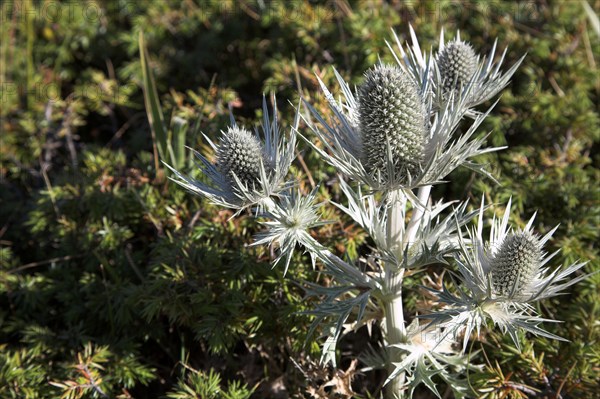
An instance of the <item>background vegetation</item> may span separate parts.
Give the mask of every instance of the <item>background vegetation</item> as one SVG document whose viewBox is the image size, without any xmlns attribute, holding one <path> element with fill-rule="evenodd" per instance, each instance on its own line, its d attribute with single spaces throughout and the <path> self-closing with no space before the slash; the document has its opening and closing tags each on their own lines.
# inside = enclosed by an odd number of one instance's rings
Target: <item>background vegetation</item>
<svg viewBox="0 0 600 399">
<path fill-rule="evenodd" d="M 157 139 L 153 139 L 144 104 L 138 35 L 143 31 L 169 135 L 165 142 L 206 150 L 199 132 L 215 137 L 228 121 L 228 106 L 248 128 L 259 122 L 262 93 L 276 92 L 283 120 L 290 124 L 300 92 L 326 112 L 314 74 L 333 87 L 332 65 L 355 84 L 361 81 L 362 73 L 379 59 L 392 61 L 384 45 L 392 27 L 404 39 L 412 23 L 426 48 L 435 44 L 442 27 L 452 36 L 457 29 L 481 53 L 487 53 L 497 36 L 500 47 L 508 46 L 508 65 L 525 53 L 529 54 L 480 133 L 493 130 L 489 143 L 510 147 L 485 159 L 500 178 L 500 186 L 462 169 L 452 175 L 451 183 L 435 188 L 434 198 L 467 199 L 476 207 L 482 198 L 502 205 L 511 196 L 516 204 L 515 223 L 521 223 L 537 210 L 537 230 L 542 233 L 561 223 L 548 250 L 563 249 L 554 264 L 590 259 L 586 272 L 600 271 L 598 251 L 600 209 L 599 38 L 591 9 L 599 10 L 600 2 L 572 1 L 511 2 L 292 0 L 87 1 L 17 0 L 0 4 L 0 398 L 9 398 L 259 398 L 376 396 L 385 376 L 378 372 L 359 372 L 361 364 L 350 361 L 381 337 L 376 325 L 369 337 L 365 327 L 344 337 L 339 371 L 318 365 L 318 343 L 305 337 L 310 318 L 301 313 L 312 305 L 303 300 L 303 289 L 290 281 L 323 279 L 302 254 L 295 258 L 286 279 L 281 269 L 271 269 L 269 251 L 244 246 L 261 227 L 251 216 L 230 220 L 231 213 L 190 195 L 169 182 L 157 158 Z M 564 322 L 549 328 L 571 342 L 553 342 L 529 337 L 521 354 L 499 333 L 486 334 L 473 348 L 473 356 L 487 367 L 472 372 L 471 383 L 489 397 L 593 398 L 600 383 L 600 276 L 595 276 L 576 286 L 568 295 L 543 303 L 541 312 Z M 336 221 L 317 233 L 339 253 L 354 258 L 367 248 L 364 233 L 328 205 L 322 217 Z M 306 190 L 321 181 L 321 199 L 338 198 L 335 173 L 302 147 L 294 172 Z M 429 299 L 418 287 L 424 274 L 410 280 L 408 309 L 413 312 Z M 177 152 L 177 162 L 192 172 L 189 154 Z M 440 265 L 427 273 L 434 281 L 443 270 Z"/>
</svg>

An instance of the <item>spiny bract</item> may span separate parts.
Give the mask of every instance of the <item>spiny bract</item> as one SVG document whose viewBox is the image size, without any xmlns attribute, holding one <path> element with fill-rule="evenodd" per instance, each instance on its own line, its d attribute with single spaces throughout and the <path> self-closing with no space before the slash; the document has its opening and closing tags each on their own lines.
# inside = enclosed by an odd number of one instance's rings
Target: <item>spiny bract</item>
<svg viewBox="0 0 600 399">
<path fill-rule="evenodd" d="M 528 287 L 535 277 L 539 270 L 541 257 L 541 246 L 538 238 L 527 231 L 511 234 L 505 238 L 491 262 L 491 270 L 493 287 L 497 294 L 505 296 L 510 296 L 524 294 Z"/>
<path fill-rule="evenodd" d="M 453 41 L 446 44 L 439 56 L 438 61 L 444 92 L 446 93 L 466 85 L 472 80 L 477 68 L 477 56 L 470 44 L 462 41 Z"/>
<path fill-rule="evenodd" d="M 405 183 L 409 174 L 413 177 L 418 174 L 424 155 L 425 127 L 425 116 L 424 107 L 416 86 L 406 74 L 398 67 L 381 65 L 367 71 L 365 75 L 366 79 L 359 89 L 359 122 L 363 147 L 361 159 L 367 172 L 376 178 L 380 176 L 386 182 L 393 180 Z M 395 176 L 391 178 L 387 176 L 388 152 L 388 141 Z"/>
<path fill-rule="evenodd" d="M 257 183 L 260 177 L 260 166 L 263 159 L 263 150 L 259 141 L 255 136 L 245 129 L 236 126 L 228 128 L 227 132 L 223 132 L 217 151 L 217 167 L 223 175 L 227 176 L 231 184 L 235 183 L 234 174 L 246 187 L 251 187 Z"/>
</svg>

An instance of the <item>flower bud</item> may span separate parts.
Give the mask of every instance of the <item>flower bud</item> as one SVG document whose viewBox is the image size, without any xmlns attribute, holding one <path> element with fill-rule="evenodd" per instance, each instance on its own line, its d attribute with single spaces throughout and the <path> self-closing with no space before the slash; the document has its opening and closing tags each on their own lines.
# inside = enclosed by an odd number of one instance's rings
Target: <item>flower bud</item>
<svg viewBox="0 0 600 399">
<path fill-rule="evenodd" d="M 257 183 L 260 177 L 260 165 L 263 154 L 262 146 L 257 138 L 247 130 L 237 127 L 230 127 L 222 136 L 217 149 L 217 167 L 221 173 L 229 178 L 231 183 L 235 183 L 234 174 L 245 186 L 250 187 Z"/>
<path fill-rule="evenodd" d="M 374 177 L 380 176 L 385 182 L 398 179 L 402 184 L 406 182 L 409 174 L 414 177 L 418 172 L 424 157 L 425 123 L 425 114 L 424 107 L 415 84 L 400 68 L 393 66 L 378 66 L 365 73 L 366 81 L 359 87 L 359 105 L 358 114 L 363 146 L 361 160 L 365 167 L 366 171 Z M 387 167 L 388 161 L 392 161 L 395 177 L 387 176 Z M 391 160 L 388 155 L 388 142 L 391 152 Z"/>
<path fill-rule="evenodd" d="M 492 260 L 491 265 L 492 281 L 494 290 L 498 294 L 505 296 L 509 296 L 523 294 L 532 282 L 539 270 L 541 255 L 541 246 L 538 238 L 526 231 L 514 234 L 511 234 L 504 239 L 500 248 Z"/>
<path fill-rule="evenodd" d="M 462 86 L 468 85 L 477 69 L 477 57 L 471 45 L 465 42 L 459 41 L 453 41 L 446 44 L 438 58 L 438 64 L 442 80 L 444 93 L 448 93 L 454 89 L 458 89 Z"/>
</svg>

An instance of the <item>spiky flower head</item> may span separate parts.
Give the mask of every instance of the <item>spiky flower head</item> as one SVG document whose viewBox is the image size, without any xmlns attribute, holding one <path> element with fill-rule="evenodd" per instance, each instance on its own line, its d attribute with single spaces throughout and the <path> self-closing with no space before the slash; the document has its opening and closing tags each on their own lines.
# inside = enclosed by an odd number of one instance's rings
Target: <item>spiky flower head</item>
<svg viewBox="0 0 600 399">
<path fill-rule="evenodd" d="M 257 137 L 244 128 L 235 126 L 229 128 L 221 137 L 217 150 L 217 167 L 223 175 L 227 176 L 229 183 L 235 185 L 235 176 L 245 187 L 252 187 L 257 183 L 260 177 L 260 168 L 261 162 L 264 157 L 262 147 Z"/>
<path fill-rule="evenodd" d="M 493 287 L 497 294 L 509 297 L 525 293 L 539 271 L 542 253 L 539 239 L 528 231 L 524 231 L 511 234 L 505 238 L 496 254 L 491 260 L 491 265 L 492 281 Z"/>
<path fill-rule="evenodd" d="M 361 160 L 365 166 L 366 171 L 375 177 L 380 176 L 382 180 L 398 180 L 406 182 L 409 176 L 417 176 L 424 157 L 425 135 L 425 116 L 424 107 L 415 84 L 403 70 L 395 66 L 380 65 L 367 71 L 365 75 L 366 79 L 359 89 L 359 125 L 361 133 L 363 149 Z M 394 177 L 388 176 L 390 160 L 392 162 Z"/>
<path fill-rule="evenodd" d="M 263 97 L 263 120 L 260 127 L 251 132 L 237 125 L 232 114 L 230 127 L 225 131 L 221 131 L 221 136 L 218 143 L 214 143 L 207 135 L 203 136 L 215 153 L 217 159 L 214 163 L 199 152 L 194 151 L 194 155 L 199 159 L 199 172 L 206 177 L 205 181 L 195 179 L 184 174 L 167 164 L 166 165 L 174 174 L 173 181 L 195 194 L 208 198 L 214 204 L 237 210 L 236 214 L 254 205 L 258 211 L 262 211 L 271 201 L 271 197 L 290 187 L 294 182 L 287 180 L 289 168 L 295 156 L 296 135 L 299 119 L 297 114 L 289 135 L 283 135 L 280 128 L 275 98 L 274 96 L 272 118 L 268 108 L 266 97 Z"/>
<path fill-rule="evenodd" d="M 431 319 L 434 325 L 443 326 L 448 334 L 463 336 L 463 352 L 466 348 L 469 338 L 474 330 L 478 335 L 487 320 L 492 320 L 503 332 L 510 335 L 517 348 L 521 348 L 517 332 L 522 329 L 533 334 L 559 340 L 563 339 L 542 329 L 539 324 L 554 321 L 540 317 L 532 303 L 561 294 L 568 288 L 590 275 L 583 274 L 571 279 L 571 275 L 585 266 L 586 262 L 578 262 L 562 268 L 551 268 L 547 264 L 559 251 L 547 255 L 542 248 L 550 239 L 558 226 L 539 238 L 532 231 L 535 213 L 523 229 L 516 232 L 509 226 L 511 203 L 510 199 L 502 218 L 492 218 L 489 241 L 483 239 L 483 215 L 485 207 L 482 200 L 477 229 L 468 231 L 468 240 L 460 239 L 461 250 L 456 259 L 461 287 L 456 296 L 445 287 L 436 293 L 440 303 L 446 304 L 445 308 L 422 317 Z"/>
<path fill-rule="evenodd" d="M 458 95 L 444 96 L 444 89 L 438 63 L 440 55 L 444 50 L 445 45 L 452 47 L 454 42 L 461 42 L 459 34 L 453 41 L 446 43 L 442 29 L 440 36 L 440 48 L 436 55 L 422 51 L 413 28 L 409 27 L 413 45 L 404 45 L 395 33 L 394 40 L 397 50 L 392 43 L 388 44 L 400 72 L 391 73 L 394 68 L 382 66 L 368 72 L 367 82 L 355 91 L 338 72 L 333 70 L 343 95 L 338 97 L 329 91 L 325 83 L 317 76 L 318 81 L 332 113 L 331 118 L 326 118 L 307 101 L 303 101 L 309 112 L 301 116 L 323 145 L 315 145 L 314 140 L 301 136 L 321 157 L 350 180 L 358 181 L 374 190 L 387 194 L 399 190 L 409 190 L 419 187 L 444 182 L 447 175 L 460 166 L 464 166 L 493 179 L 484 166 L 473 161 L 476 156 L 502 148 L 484 148 L 485 137 L 476 137 L 477 130 L 492 108 L 485 113 L 477 112 L 471 108 L 490 99 L 506 86 L 523 58 L 516 63 L 504 74 L 500 70 L 506 51 L 496 63 L 496 42 L 487 56 L 481 58 L 477 56 L 472 84 L 467 85 Z M 391 106 L 392 99 L 407 105 L 412 102 L 415 106 L 407 111 L 425 116 L 416 116 L 425 122 L 421 125 L 410 118 L 409 125 L 425 133 L 419 141 L 410 141 L 413 153 L 424 154 L 413 158 L 403 155 L 400 160 L 398 148 L 402 148 L 393 139 L 405 145 L 401 130 L 388 127 L 390 121 L 409 120 L 403 116 L 397 117 L 398 108 Z M 459 135 L 454 134 L 466 115 L 473 118 L 473 124 Z M 384 105 L 378 114 L 369 112 L 378 99 L 382 100 Z M 407 89 L 397 98 L 390 95 L 398 87 Z M 414 86 L 410 89 L 405 80 L 411 81 Z M 419 147 L 422 142 L 422 152 L 413 150 Z M 372 92 L 373 98 L 364 95 Z M 371 138 L 381 136 L 383 140 Z"/>
<path fill-rule="evenodd" d="M 438 64 L 444 89 L 444 93 L 466 86 L 470 83 L 477 69 L 477 56 L 471 45 L 463 41 L 456 40 L 446 44 L 444 48 L 438 56 Z"/>
</svg>

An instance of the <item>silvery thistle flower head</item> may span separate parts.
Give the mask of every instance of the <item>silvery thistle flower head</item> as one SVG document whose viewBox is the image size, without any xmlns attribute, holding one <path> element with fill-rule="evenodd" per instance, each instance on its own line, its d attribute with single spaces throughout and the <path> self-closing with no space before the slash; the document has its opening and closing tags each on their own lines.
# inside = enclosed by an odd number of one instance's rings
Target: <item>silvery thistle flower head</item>
<svg viewBox="0 0 600 399">
<path fill-rule="evenodd" d="M 410 183 L 412 177 L 419 174 L 424 155 L 424 147 L 426 123 L 424 106 L 415 83 L 399 67 L 384 65 L 380 65 L 366 72 L 365 81 L 359 88 L 358 120 L 362 144 L 361 160 L 367 171 L 376 180 L 382 183 L 388 183 L 396 181 L 400 184 Z"/>
<path fill-rule="evenodd" d="M 381 65 L 366 72 L 365 82 L 355 94 L 339 74 L 334 71 L 345 97 L 345 101 L 337 102 L 320 79 L 321 86 L 335 116 L 329 123 L 305 100 L 305 104 L 324 129 L 320 129 L 311 121 L 305 118 L 306 123 L 325 145 L 325 149 L 319 148 L 307 138 L 304 139 L 329 163 L 338 169 L 341 173 L 370 187 L 374 190 L 388 192 L 398 189 L 417 187 L 423 172 L 422 165 L 425 161 L 427 132 L 426 127 L 429 123 L 423 101 L 414 83 L 398 67 Z"/>
<path fill-rule="evenodd" d="M 445 308 L 435 313 L 423 317 L 430 318 L 435 325 L 443 326 L 448 334 L 457 335 L 464 332 L 463 351 L 471 334 L 474 330 L 479 334 L 482 325 L 489 319 L 504 332 L 509 334 L 518 348 L 520 348 L 517 332 L 520 328 L 531 333 L 553 339 L 564 340 L 540 328 L 539 323 L 552 320 L 540 318 L 532 304 L 537 301 L 561 294 L 564 290 L 588 276 L 584 275 L 568 280 L 569 276 L 583 267 L 587 262 L 575 263 L 563 269 L 553 269 L 546 265 L 559 251 L 549 255 L 542 250 L 543 246 L 551 237 L 558 226 L 539 239 L 533 232 L 532 227 L 535 216 L 534 214 L 524 229 L 515 231 L 508 226 L 511 202 L 509 201 L 502 219 L 493 218 L 489 240 L 485 242 L 483 236 L 483 203 L 480 211 L 477 229 L 469 232 L 469 244 L 461 241 L 461 253 L 457 260 L 460 285 L 458 295 L 451 293 L 446 287 L 441 291 L 434 291 Z"/>
<path fill-rule="evenodd" d="M 478 63 L 478 57 L 470 44 L 459 40 L 455 40 L 447 43 L 439 53 L 437 61 L 438 66 L 441 77 L 441 85 L 444 95 L 455 90 L 459 90 L 463 87 L 467 86 L 472 80 L 477 69 Z"/>
<path fill-rule="evenodd" d="M 489 54 L 481 60 L 469 43 L 461 40 L 459 31 L 453 41 L 445 42 L 443 29 L 440 35 L 439 49 L 436 58 L 436 71 L 433 82 L 434 92 L 438 106 L 442 107 L 445 101 L 454 101 L 458 98 L 465 97 L 465 104 L 468 108 L 472 108 L 494 97 L 507 86 L 511 77 L 526 56 L 521 57 L 505 74 L 499 71 L 504 60 L 507 49 L 505 49 L 497 63 L 493 61 L 496 55 L 497 41 L 495 41 Z M 475 115 L 471 111 L 467 115 Z"/>
<path fill-rule="evenodd" d="M 403 167 L 398 167 L 399 160 L 395 159 L 394 153 L 399 153 L 397 143 L 382 136 L 379 144 L 364 142 L 360 124 L 360 95 L 353 93 L 349 86 L 338 73 L 334 71 L 342 89 L 345 99 L 337 102 L 320 79 L 321 87 L 324 92 L 334 116 L 328 121 L 306 101 L 304 103 L 321 127 L 304 117 L 305 122 L 326 148 L 320 148 L 307 138 L 302 136 L 309 145 L 341 173 L 353 180 L 363 183 L 375 191 L 389 192 L 401 189 L 412 199 L 416 201 L 409 189 L 421 186 L 443 182 L 444 177 L 461 165 L 494 179 L 491 175 L 485 171 L 484 166 L 471 161 L 472 157 L 489 152 L 496 151 L 502 148 L 482 148 L 486 137 L 472 139 L 473 135 L 490 111 L 478 115 L 470 127 L 458 138 L 452 136 L 465 113 L 464 99 L 458 102 L 448 102 L 443 110 L 431 111 L 431 100 L 424 99 L 426 127 L 423 141 L 410 141 L 412 153 L 423 145 L 423 152 L 410 163 L 402 163 Z M 383 149 L 384 165 L 380 159 L 368 159 L 368 150 Z M 402 138 L 403 131 L 396 133 Z M 431 119 L 426 115 L 434 115 Z"/>
<path fill-rule="evenodd" d="M 490 268 L 492 287 L 495 293 L 507 297 L 518 297 L 524 293 L 526 293 L 538 272 L 541 264 L 542 253 L 540 240 L 528 230 L 507 234 L 490 261 Z"/>
<path fill-rule="evenodd" d="M 258 128 L 254 133 L 238 126 L 231 115 L 231 126 L 222 135 L 217 146 L 204 134 L 205 138 L 216 154 L 215 165 L 197 151 L 193 152 L 200 161 L 199 170 L 209 180 L 209 184 L 187 176 L 167 165 L 175 175 L 174 181 L 195 194 L 203 196 L 218 205 L 234 209 L 239 212 L 248 207 L 257 205 L 260 209 L 271 203 L 270 197 L 289 187 L 291 183 L 284 181 L 295 155 L 295 133 L 299 119 L 297 115 L 290 136 L 281 135 L 276 104 L 271 121 L 265 97 L 263 97 L 263 121 L 259 132 Z"/>
<path fill-rule="evenodd" d="M 268 173 L 270 172 L 269 167 L 265 161 L 263 148 L 257 137 L 245 129 L 235 126 L 230 128 L 221 136 L 216 155 L 217 159 L 216 168 L 226 179 L 231 188 L 234 189 L 239 185 L 247 188 L 255 188 L 260 178 L 261 163 Z"/>
</svg>

